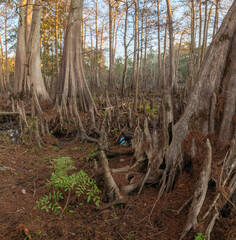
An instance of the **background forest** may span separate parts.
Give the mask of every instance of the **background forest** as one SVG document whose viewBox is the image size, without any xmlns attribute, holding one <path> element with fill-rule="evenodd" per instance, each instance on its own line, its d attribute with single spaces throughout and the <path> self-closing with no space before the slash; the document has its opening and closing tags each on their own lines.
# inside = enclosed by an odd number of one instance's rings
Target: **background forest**
<svg viewBox="0 0 236 240">
<path fill-rule="evenodd" d="M 140 81 L 143 86 L 151 87 L 156 85 L 160 76 L 158 65 L 160 60 L 160 65 L 168 65 L 168 52 L 169 46 L 166 42 L 168 41 L 167 16 L 167 9 L 165 1 L 124 1 L 85 1 L 84 6 L 82 30 L 83 48 L 83 61 L 85 70 L 86 78 L 90 85 L 91 89 L 97 89 L 96 84 L 106 87 L 108 85 L 109 59 L 109 3 L 111 7 L 112 34 L 111 32 L 113 60 L 111 63 L 114 67 L 114 80 L 120 88 L 123 82 L 128 86 L 130 83 L 133 75 L 135 60 L 140 76 Z M 225 0 L 221 1 L 172 1 L 171 4 L 173 16 L 173 23 L 174 47 L 176 67 L 176 73 L 177 81 L 182 84 L 189 80 L 192 71 L 196 73 L 198 69 L 200 59 L 203 59 L 204 48 L 208 46 L 232 3 L 231 0 Z M 41 27 L 41 57 L 42 71 L 44 79 L 54 86 L 59 69 L 63 47 L 70 1 L 43 1 L 43 9 Z M 13 86 L 14 78 L 14 70 L 19 14 L 19 6 L 20 2 L 11 1 L 1 2 L 1 24 L 0 28 L 1 32 L 1 67 L 2 77 L 5 90 L 8 80 Z M 135 9 L 136 7 L 137 17 L 135 18 Z M 190 62 L 193 66 L 193 69 L 190 68 Z M 189 55 L 192 51 L 193 56 Z"/>
</svg>

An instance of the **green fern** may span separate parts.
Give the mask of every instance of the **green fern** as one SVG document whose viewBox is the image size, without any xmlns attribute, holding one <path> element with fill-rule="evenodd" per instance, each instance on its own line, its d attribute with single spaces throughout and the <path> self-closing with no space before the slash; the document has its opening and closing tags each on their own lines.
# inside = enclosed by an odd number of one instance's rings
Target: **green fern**
<svg viewBox="0 0 236 240">
<path fill-rule="evenodd" d="M 68 207 L 66 204 L 63 208 L 60 204 L 61 200 L 67 199 L 67 205 L 73 196 L 70 194 L 76 194 L 78 198 L 85 196 L 88 203 L 92 200 L 97 207 L 100 203 L 100 199 L 99 195 L 101 192 L 98 188 L 94 180 L 88 176 L 86 172 L 82 171 L 68 175 L 68 171 L 76 169 L 72 160 L 68 157 L 60 157 L 52 160 L 52 167 L 54 171 L 51 175 L 50 179 L 48 180 L 46 185 L 49 189 L 49 194 L 46 194 L 42 197 L 36 203 L 35 209 L 44 209 L 47 213 L 50 210 L 59 215 L 63 213 L 63 211 L 68 209 Z M 68 194 L 65 193 L 68 192 Z"/>
<path fill-rule="evenodd" d="M 206 236 L 201 233 L 198 233 L 196 237 L 195 236 L 195 240 L 206 240 L 207 239 Z"/>
</svg>

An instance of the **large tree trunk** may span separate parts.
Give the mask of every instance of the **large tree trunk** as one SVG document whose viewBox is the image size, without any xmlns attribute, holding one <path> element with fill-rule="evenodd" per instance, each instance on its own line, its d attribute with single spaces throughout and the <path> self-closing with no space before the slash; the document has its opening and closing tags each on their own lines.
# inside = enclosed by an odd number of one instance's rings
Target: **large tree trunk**
<svg viewBox="0 0 236 240">
<path fill-rule="evenodd" d="M 86 81 L 82 61 L 82 40 L 81 29 L 83 6 L 83 0 L 71 0 L 71 3 L 67 28 L 65 37 L 63 54 L 61 67 L 58 80 L 57 97 L 60 105 L 63 99 L 67 101 L 70 99 L 73 101 L 76 100 L 78 106 L 81 111 L 85 111 L 89 110 L 89 107 L 92 106 L 96 109 L 95 105 Z"/>
<path fill-rule="evenodd" d="M 26 80 L 26 84 L 25 91 L 30 90 L 32 85 L 34 86 L 34 89 L 37 95 L 43 99 L 48 99 L 49 97 L 45 87 L 43 79 L 41 70 L 40 51 L 40 29 L 42 13 L 43 9 L 41 0 L 36 0 L 34 6 L 32 19 L 31 28 L 28 44 L 27 49 L 26 56 L 27 54 L 26 72 L 27 76 Z"/>
<path fill-rule="evenodd" d="M 235 51 L 233 51 L 236 47 L 236 2 L 234 2 L 223 22 L 221 27 L 215 37 L 206 54 L 206 56 L 197 76 L 197 79 L 191 91 L 192 93 L 189 97 L 185 112 L 174 127 L 172 143 L 168 149 L 165 157 L 166 165 L 165 174 L 162 176 L 167 176 L 171 172 L 168 179 L 167 189 L 171 191 L 180 159 L 181 151 L 181 145 L 188 133 L 194 130 L 200 130 L 207 134 L 210 121 L 211 105 L 212 99 L 215 93 L 221 94 L 224 104 L 223 115 L 219 123 L 220 127 L 220 136 L 228 139 L 224 140 L 231 140 L 233 133 L 232 129 L 233 125 L 233 116 L 235 116 L 235 101 L 236 96 L 235 91 Z M 218 135 L 218 128 L 213 131 Z M 163 179 L 163 187 L 166 179 Z"/>
<path fill-rule="evenodd" d="M 45 87 L 44 82 L 42 77 L 40 57 L 40 25 L 42 13 L 42 3 L 40 0 L 36 0 L 33 11 L 32 21 L 31 23 L 32 0 L 21 0 L 21 4 L 19 21 L 18 34 L 17 46 L 15 62 L 15 71 L 14 94 L 24 92 L 24 93 L 31 92 L 32 84 L 37 95 L 43 99 L 48 99 L 49 97 Z M 26 10 L 26 3 L 28 4 Z"/>
<path fill-rule="evenodd" d="M 25 19 L 26 13 L 26 6 L 27 0 L 21 0 L 20 12 L 19 19 L 18 34 L 16 51 L 15 64 L 14 86 L 14 91 L 15 95 L 18 92 L 22 92 L 23 88 L 23 81 L 25 77 L 25 73 L 26 53 L 26 39 L 28 39 L 29 38 L 25 35 L 26 21 L 26 17 Z"/>
</svg>

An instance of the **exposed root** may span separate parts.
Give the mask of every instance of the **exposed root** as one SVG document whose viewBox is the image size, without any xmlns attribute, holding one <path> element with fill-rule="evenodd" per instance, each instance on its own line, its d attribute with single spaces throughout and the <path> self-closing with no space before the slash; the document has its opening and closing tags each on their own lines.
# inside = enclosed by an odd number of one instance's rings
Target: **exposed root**
<svg viewBox="0 0 236 240">
<path fill-rule="evenodd" d="M 121 191 L 125 193 L 127 195 L 128 195 L 140 187 L 140 184 L 138 183 L 133 183 L 135 184 L 126 185 L 128 186 L 123 186 L 121 187 Z"/>
<path fill-rule="evenodd" d="M 183 231 L 180 236 L 179 240 L 182 240 L 192 227 L 194 227 L 197 223 L 197 218 L 205 199 L 208 187 L 208 183 L 210 178 L 211 171 L 212 153 L 211 145 L 209 140 L 207 140 L 206 143 L 206 157 L 205 159 L 203 168 L 200 174 L 199 179 L 196 185 L 192 203 L 188 215 L 186 224 Z"/>
<path fill-rule="evenodd" d="M 123 202 L 123 203 L 125 202 L 123 196 L 122 196 L 118 187 L 111 173 L 108 162 L 107 158 L 104 151 L 102 150 L 101 149 L 100 157 L 103 171 L 104 175 L 105 188 L 105 192 L 106 196 L 104 197 L 107 197 L 109 202 L 115 202 L 113 201 Z"/>
</svg>

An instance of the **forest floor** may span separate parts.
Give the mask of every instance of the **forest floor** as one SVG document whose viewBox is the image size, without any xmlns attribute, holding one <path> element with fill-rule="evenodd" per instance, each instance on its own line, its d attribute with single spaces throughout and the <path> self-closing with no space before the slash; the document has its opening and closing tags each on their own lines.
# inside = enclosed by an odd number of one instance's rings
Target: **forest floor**
<svg viewBox="0 0 236 240">
<path fill-rule="evenodd" d="M 84 143 L 76 142 L 73 137 L 50 137 L 44 140 L 45 145 L 40 148 L 35 146 L 26 139 L 24 143 L 17 136 L 16 132 L 2 131 L 4 124 L 15 124 L 10 122 L 1 123 L 0 130 L 0 240 L 18 240 L 29 239 L 45 240 L 50 239 L 55 240 L 92 239 L 90 240 L 146 239 L 177 240 L 185 225 L 189 209 L 188 205 L 179 212 L 178 211 L 193 194 L 195 182 L 200 172 L 199 163 L 194 164 L 193 169 L 182 171 L 177 178 L 172 192 L 163 194 L 160 200 L 156 202 L 159 190 L 158 185 L 145 186 L 140 196 L 135 192 L 128 196 L 125 204 L 102 210 L 98 210 L 93 203 L 86 203 L 84 199 L 79 199 L 81 204 L 76 203 L 72 212 L 59 216 L 54 213 L 34 208 L 37 202 L 48 190 L 45 184 L 52 174 L 51 160 L 60 156 L 69 157 L 74 161 L 77 171 L 84 170 L 90 176 L 94 176 L 94 163 L 87 160 L 94 153 L 96 146 L 91 143 Z M 212 236 L 213 240 L 236 240 L 236 216 L 226 212 L 217 221 Z M 108 159 L 111 168 L 119 168 L 128 165 L 133 162 L 133 155 L 121 155 Z M 205 212 L 217 192 L 216 187 L 209 185 L 208 195 L 201 211 Z M 225 152 L 215 148 L 213 152 L 213 164 L 222 160 Z M 190 232 L 185 240 L 193 240 L 201 228 Z M 124 177 L 116 177 L 115 180 L 118 186 L 124 185 Z M 112 147 L 117 150 L 128 147 L 115 143 Z M 197 157 L 201 160 L 205 156 L 199 152 Z M 217 169 L 213 170 L 213 175 L 217 174 Z M 102 184 L 99 188 L 103 192 Z"/>
<path fill-rule="evenodd" d="M 73 213 L 67 213 L 62 217 L 58 216 L 52 212 L 47 213 L 45 210 L 35 210 L 36 202 L 41 197 L 47 192 L 47 188 L 45 187 L 46 179 L 49 179 L 52 171 L 50 167 L 50 160 L 59 156 L 69 156 L 74 161 L 78 170 L 88 170 L 89 174 L 93 175 L 93 163 L 86 162 L 86 158 L 94 148 L 93 144 L 86 143 L 82 144 L 70 139 L 56 139 L 49 141 L 44 147 L 40 148 L 13 143 L 11 139 L 6 137 L 1 140 L 0 151 L 0 239 L 5 240 L 12 239 L 16 240 L 25 239 L 53 239 L 55 240 L 64 239 L 146 239 L 177 240 L 179 235 L 185 224 L 188 211 L 188 207 L 184 209 L 177 215 L 177 211 L 191 195 L 194 183 L 190 175 L 185 172 L 181 174 L 178 178 L 173 192 L 165 194 L 157 204 L 151 216 L 152 207 L 157 198 L 158 192 L 158 188 L 154 186 L 145 187 L 140 196 L 136 194 L 129 196 L 126 206 L 119 206 L 109 209 L 97 211 L 91 203 L 84 202 L 83 206 L 75 208 Z M 221 217 L 217 223 L 212 239 L 219 240 L 234 240 L 236 236 L 236 219 L 231 216 L 226 218 Z M 132 162 L 132 156 L 119 156 L 109 160 L 111 166 L 116 167 L 121 164 Z M 191 232 L 187 239 L 193 239 L 197 232 Z M 116 146 L 121 149 L 124 146 Z"/>
</svg>

